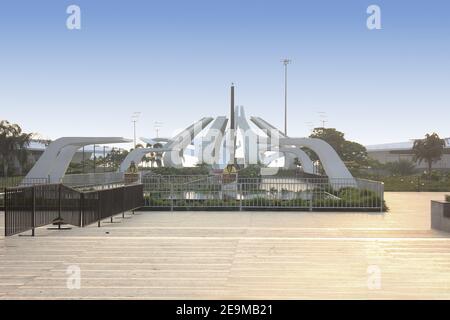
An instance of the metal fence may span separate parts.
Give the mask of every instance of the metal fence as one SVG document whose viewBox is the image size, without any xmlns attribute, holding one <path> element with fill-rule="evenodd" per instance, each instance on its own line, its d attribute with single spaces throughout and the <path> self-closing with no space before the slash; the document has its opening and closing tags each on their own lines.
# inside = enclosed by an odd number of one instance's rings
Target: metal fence
<svg viewBox="0 0 450 320">
<path fill-rule="evenodd" d="M 27 186 L 43 184 L 47 184 L 49 183 L 49 179 L 48 177 L 42 178 L 25 178 L 22 176 L 18 176 L 14 177 L 0 177 L 0 189 L 2 190 L 5 188 L 9 188 L 21 186 Z"/>
<path fill-rule="evenodd" d="M 143 206 L 143 185 L 138 184 L 109 189 L 92 191 L 93 192 L 82 192 L 60 184 L 47 184 L 27 187 L 8 188 L 5 192 L 5 236 L 10 236 L 27 231 L 31 230 L 33 236 L 35 232 L 35 228 L 51 224 L 58 221 L 75 226 L 82 227 L 98 222 L 99 226 L 102 220 L 127 211 L 134 210 Z"/>
<path fill-rule="evenodd" d="M 65 185 L 73 187 L 77 187 L 84 186 L 82 187 L 93 186 L 105 185 L 124 184 L 124 173 L 120 172 L 106 172 L 104 173 L 100 173 L 78 174 L 66 175 L 63 177 L 61 182 Z"/>
<path fill-rule="evenodd" d="M 22 186 L 30 186 L 35 185 L 48 184 L 50 179 L 46 178 L 25 178 L 21 176 L 17 176 L 19 177 L 0 177 L 0 210 L 4 210 L 4 202 L 5 194 L 4 192 L 5 188 L 12 188 Z"/>
<path fill-rule="evenodd" d="M 298 178 L 261 177 L 255 178 L 230 177 L 231 176 L 191 176 L 185 177 L 175 176 L 157 176 L 143 177 L 145 206 L 152 209 L 189 210 L 209 209 L 254 210 L 323 210 L 384 211 L 384 192 L 383 183 L 379 182 L 359 179 Z"/>
<path fill-rule="evenodd" d="M 122 186 L 125 184 L 124 173 L 116 172 L 108 172 L 104 173 L 78 174 L 64 176 L 62 180 L 62 184 L 75 188 L 82 188 L 90 190 L 101 189 L 107 189 Z M 45 185 L 50 184 L 50 178 L 25 178 L 20 176 L 18 177 L 0 177 L 0 210 L 4 210 L 5 201 L 5 194 L 4 192 L 5 188 L 10 188 L 31 186 L 38 185 Z"/>
<path fill-rule="evenodd" d="M 135 184 L 137 185 L 132 185 L 102 190 L 87 192 L 82 193 L 83 200 L 82 205 L 84 213 L 82 217 L 83 221 L 83 227 L 94 223 L 99 223 L 103 220 L 114 216 L 120 214 L 124 215 L 125 212 L 142 207 L 144 203 L 143 198 L 143 184 Z"/>
</svg>

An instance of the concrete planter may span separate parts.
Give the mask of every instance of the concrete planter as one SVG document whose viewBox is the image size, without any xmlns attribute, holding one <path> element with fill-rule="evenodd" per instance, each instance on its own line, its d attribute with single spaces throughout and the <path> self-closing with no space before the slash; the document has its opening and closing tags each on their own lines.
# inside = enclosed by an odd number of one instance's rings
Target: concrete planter
<svg viewBox="0 0 450 320">
<path fill-rule="evenodd" d="M 450 202 L 438 201 L 431 201 L 431 227 L 441 231 L 450 232 Z"/>
</svg>

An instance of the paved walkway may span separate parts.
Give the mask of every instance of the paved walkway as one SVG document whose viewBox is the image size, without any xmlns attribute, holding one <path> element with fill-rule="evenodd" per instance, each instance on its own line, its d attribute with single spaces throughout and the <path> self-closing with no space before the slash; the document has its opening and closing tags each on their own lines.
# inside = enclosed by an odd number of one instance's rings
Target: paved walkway
<svg viewBox="0 0 450 320">
<path fill-rule="evenodd" d="M 386 199 L 391 210 L 388 214 L 364 213 L 196 212 L 144 212 L 127 219 L 115 218 L 116 224 L 104 223 L 101 230 L 93 226 L 83 229 L 75 228 L 69 231 L 50 231 L 44 228 L 37 229 L 37 237 L 16 236 L 9 238 L 0 237 L 0 299 L 92 299 L 96 298 L 111 299 L 305 299 L 394 299 L 450 299 L 450 235 L 430 230 L 430 199 L 443 199 L 444 193 L 386 193 Z M 67 288 L 67 269 L 70 265 L 81 269 L 81 287 L 78 291 Z M 0 231 L 3 235 L 3 214 L 0 214 Z M 382 288 L 375 289 L 378 282 Z"/>
</svg>

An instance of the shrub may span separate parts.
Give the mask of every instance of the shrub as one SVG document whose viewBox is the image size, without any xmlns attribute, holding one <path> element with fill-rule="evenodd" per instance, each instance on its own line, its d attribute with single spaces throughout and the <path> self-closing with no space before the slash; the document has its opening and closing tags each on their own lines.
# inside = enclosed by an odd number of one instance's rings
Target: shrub
<svg viewBox="0 0 450 320">
<path fill-rule="evenodd" d="M 239 177 L 248 178 L 259 178 L 261 175 L 261 171 L 262 165 L 252 164 L 243 169 L 239 170 Z"/>
<path fill-rule="evenodd" d="M 396 162 L 390 162 L 385 164 L 384 167 L 389 171 L 391 175 L 396 175 L 405 176 L 413 174 L 415 171 L 415 163 L 407 160 L 400 160 Z"/>
<path fill-rule="evenodd" d="M 164 167 L 152 168 L 148 171 L 154 172 L 152 173 L 167 176 L 188 175 L 208 175 L 209 173 L 209 168 L 204 166 L 199 166 L 201 167 L 188 167 L 180 168 Z"/>
</svg>

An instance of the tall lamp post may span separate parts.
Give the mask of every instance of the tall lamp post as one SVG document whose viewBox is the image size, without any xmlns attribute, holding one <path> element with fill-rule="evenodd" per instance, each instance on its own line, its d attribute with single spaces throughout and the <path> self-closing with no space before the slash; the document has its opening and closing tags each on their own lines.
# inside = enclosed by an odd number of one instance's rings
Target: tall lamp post
<svg viewBox="0 0 450 320">
<path fill-rule="evenodd" d="M 156 138 L 159 138 L 159 132 L 162 127 L 163 123 L 161 122 L 155 121 L 154 126 L 156 133 Z"/>
<path fill-rule="evenodd" d="M 329 122 L 325 119 L 327 119 L 327 115 L 326 112 L 320 111 L 318 112 L 320 120 L 320 121 L 322 125 L 322 128 L 325 129 L 325 123 Z"/>
<path fill-rule="evenodd" d="M 140 112 L 134 112 L 132 116 L 132 119 L 134 131 L 134 150 L 136 147 L 136 123 L 138 122 L 140 114 L 142 113 Z"/>
<path fill-rule="evenodd" d="M 283 63 L 285 71 L 285 128 L 284 133 L 287 137 L 288 132 L 287 125 L 287 106 L 288 102 L 287 98 L 288 88 L 288 66 L 292 61 L 289 59 L 284 59 L 280 61 Z"/>
</svg>

